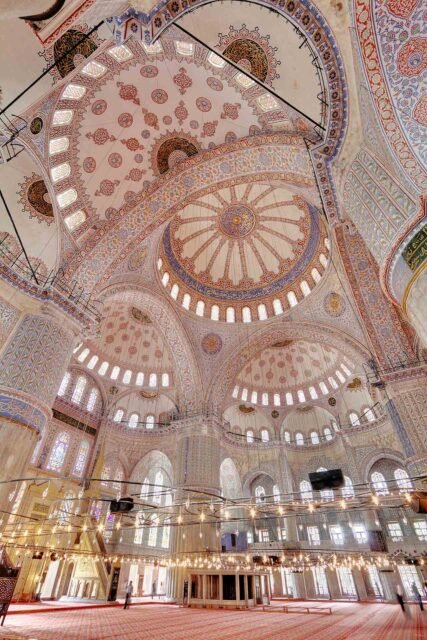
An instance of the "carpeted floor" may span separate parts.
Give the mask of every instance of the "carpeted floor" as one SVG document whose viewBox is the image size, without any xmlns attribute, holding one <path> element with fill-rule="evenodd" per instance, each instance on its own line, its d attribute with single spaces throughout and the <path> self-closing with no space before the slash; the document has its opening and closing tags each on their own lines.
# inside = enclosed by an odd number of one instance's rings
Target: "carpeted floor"
<svg viewBox="0 0 427 640">
<path fill-rule="evenodd" d="M 187 609 L 164 605 L 135 606 L 126 611 L 116 608 L 53 612 L 10 616 L 0 631 L 0 639 L 22 638 L 34 640 L 191 640 L 198 637 L 206 640 L 427 640 L 427 610 L 423 613 L 415 605 L 410 607 L 411 616 L 406 619 L 397 605 L 342 603 L 332 603 L 333 615 L 246 611 L 203 610 Z"/>
</svg>

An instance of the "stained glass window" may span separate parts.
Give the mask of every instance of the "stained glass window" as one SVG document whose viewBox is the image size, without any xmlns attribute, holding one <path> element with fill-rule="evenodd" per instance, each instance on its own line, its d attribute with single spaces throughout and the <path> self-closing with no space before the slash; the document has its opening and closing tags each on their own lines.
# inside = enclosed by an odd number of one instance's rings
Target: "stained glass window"
<svg viewBox="0 0 427 640">
<path fill-rule="evenodd" d="M 47 467 L 49 470 L 59 471 L 62 467 L 64 463 L 70 440 L 70 435 L 66 432 L 61 432 L 57 437 L 51 452 Z"/>
<path fill-rule="evenodd" d="M 73 475 L 80 477 L 83 473 L 85 467 L 88 454 L 89 450 L 89 443 L 85 440 L 81 442 L 80 446 L 75 462 L 73 473 Z"/>
</svg>

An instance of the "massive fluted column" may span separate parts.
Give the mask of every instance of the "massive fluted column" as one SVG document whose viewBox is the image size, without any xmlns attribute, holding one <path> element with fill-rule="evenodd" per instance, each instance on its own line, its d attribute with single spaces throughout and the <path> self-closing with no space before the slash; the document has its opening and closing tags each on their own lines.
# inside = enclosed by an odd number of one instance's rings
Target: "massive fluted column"
<svg viewBox="0 0 427 640">
<path fill-rule="evenodd" d="M 29 462 L 36 442 L 51 414 L 51 408 L 62 378 L 70 360 L 78 335 L 78 325 L 56 308 L 47 303 L 41 306 L 38 312 L 24 313 L 0 356 L 0 434 L 1 450 L 0 481 L 22 477 Z M 0 484 L 0 509 L 5 508 L 5 501 L 10 491 L 10 484 Z"/>
<path fill-rule="evenodd" d="M 207 420 L 201 419 L 183 422 L 178 434 L 177 451 L 178 468 L 177 473 L 177 494 L 176 501 L 182 503 L 187 501 L 188 507 L 184 505 L 181 511 L 183 521 L 182 525 L 173 529 L 171 543 L 171 553 L 175 558 L 196 557 L 198 553 L 216 552 L 220 550 L 221 540 L 218 536 L 214 517 L 209 509 L 204 509 L 205 521 L 200 521 L 200 507 L 199 503 L 203 500 L 210 501 L 210 495 L 220 496 L 220 441 L 221 425 L 214 417 Z M 184 567 L 176 567 L 169 570 L 168 581 L 166 590 L 168 597 L 176 599 L 182 598 L 184 580 L 190 571 Z"/>
</svg>

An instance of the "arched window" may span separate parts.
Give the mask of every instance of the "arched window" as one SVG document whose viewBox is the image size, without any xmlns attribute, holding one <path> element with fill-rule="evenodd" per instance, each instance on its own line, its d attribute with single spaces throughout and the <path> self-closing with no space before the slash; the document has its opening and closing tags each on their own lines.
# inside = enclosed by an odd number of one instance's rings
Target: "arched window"
<svg viewBox="0 0 427 640">
<path fill-rule="evenodd" d="M 220 320 L 219 319 L 219 306 L 217 305 L 212 305 L 211 310 L 211 320 L 216 321 Z"/>
<path fill-rule="evenodd" d="M 269 431 L 266 429 L 262 429 L 261 432 L 261 438 L 262 442 L 268 442 L 269 440 Z"/>
<path fill-rule="evenodd" d="M 120 371 L 120 367 L 118 366 L 114 366 L 110 375 L 110 377 L 112 380 L 116 380 L 118 378 Z"/>
<path fill-rule="evenodd" d="M 313 499 L 313 495 L 310 482 L 306 481 L 308 480 L 304 480 L 300 482 L 300 489 L 301 499 L 304 501 L 312 501 Z"/>
<path fill-rule="evenodd" d="M 352 412 L 349 415 L 349 419 L 352 426 L 360 426 L 360 420 L 357 414 L 358 413 Z"/>
<path fill-rule="evenodd" d="M 144 382 L 144 373 L 139 371 L 136 377 L 136 385 L 139 386 L 143 386 Z"/>
<path fill-rule="evenodd" d="M 79 377 L 73 391 L 72 398 L 72 402 L 78 404 L 80 403 L 86 386 L 87 380 L 85 376 L 79 376 Z"/>
<path fill-rule="evenodd" d="M 99 357 L 95 355 L 93 356 L 92 356 L 87 365 L 88 369 L 93 369 L 96 365 L 99 359 Z"/>
<path fill-rule="evenodd" d="M 297 391 L 298 401 L 302 403 L 306 401 L 305 395 L 303 390 L 299 390 Z"/>
<path fill-rule="evenodd" d="M 129 384 L 131 380 L 132 376 L 132 371 L 130 370 L 126 370 L 123 376 L 123 383 L 125 384 Z"/>
<path fill-rule="evenodd" d="M 149 387 L 156 387 L 157 385 L 157 374 L 155 373 L 150 373 L 149 378 Z"/>
<path fill-rule="evenodd" d="M 321 391 L 324 395 L 327 395 L 329 393 L 328 389 L 326 385 L 322 380 L 320 383 L 319 381 L 319 387 Z"/>
<path fill-rule="evenodd" d="M 154 503 L 160 504 L 162 495 L 162 490 L 164 483 L 164 476 L 162 472 L 163 471 L 157 471 L 155 476 L 154 483 L 153 493 L 153 497 L 152 499 Z"/>
<path fill-rule="evenodd" d="M 259 320 L 265 320 L 269 317 L 268 316 L 265 304 L 259 304 L 257 309 L 258 311 L 258 316 Z"/>
<path fill-rule="evenodd" d="M 342 363 L 341 366 L 342 369 L 347 376 L 350 376 L 351 374 L 351 372 L 346 365 Z"/>
<path fill-rule="evenodd" d="M 408 474 L 404 469 L 399 468 L 394 471 L 394 477 L 400 490 L 405 491 L 413 489 L 413 486 Z"/>
<path fill-rule="evenodd" d="M 114 422 L 121 422 L 123 418 L 124 414 L 124 410 L 122 409 L 117 409 L 117 410 L 113 418 Z"/>
<path fill-rule="evenodd" d="M 311 291 L 311 290 L 306 280 L 303 280 L 300 284 L 300 288 L 304 296 L 305 297 L 309 295 Z"/>
<path fill-rule="evenodd" d="M 169 387 L 170 382 L 168 373 L 163 373 L 161 379 L 162 387 Z"/>
<path fill-rule="evenodd" d="M 341 372 L 342 371 L 336 370 L 335 373 L 336 376 L 341 383 L 345 383 L 345 378 Z"/>
<path fill-rule="evenodd" d="M 255 492 L 256 502 L 259 503 L 264 502 L 265 498 L 265 490 L 263 486 L 259 485 L 255 488 Z"/>
<path fill-rule="evenodd" d="M 274 406 L 280 406 L 281 404 L 280 398 L 280 394 L 278 393 L 274 393 L 273 396 L 273 402 Z"/>
<path fill-rule="evenodd" d="M 335 380 L 331 375 L 330 377 L 329 375 L 328 380 L 333 390 L 338 388 L 338 385 Z"/>
<path fill-rule="evenodd" d="M 108 486 L 109 484 L 108 480 L 110 479 L 110 466 L 106 464 L 105 463 L 101 471 L 101 484 L 105 486 Z"/>
<path fill-rule="evenodd" d="M 328 261 L 325 255 L 323 253 L 319 255 L 319 260 L 323 267 L 326 268 L 328 263 Z"/>
<path fill-rule="evenodd" d="M 296 432 L 295 439 L 296 445 L 300 446 L 304 445 L 304 437 L 302 433 L 298 432 L 297 434 Z"/>
<path fill-rule="evenodd" d="M 63 466 L 69 445 L 70 439 L 70 435 L 66 432 L 61 432 L 57 437 L 51 451 L 48 463 L 47 468 L 54 471 L 59 471 Z"/>
<path fill-rule="evenodd" d="M 368 408 L 364 413 L 364 415 L 368 421 L 368 422 L 372 422 L 375 421 L 375 416 L 372 410 L 373 409 Z"/>
<path fill-rule="evenodd" d="M 283 307 L 281 301 L 278 299 L 274 299 L 273 302 L 273 310 L 275 315 L 279 315 L 283 313 Z"/>
<path fill-rule="evenodd" d="M 268 395 L 269 394 L 265 392 L 263 393 L 262 394 L 262 405 L 264 406 L 268 406 L 269 400 Z"/>
<path fill-rule="evenodd" d="M 293 291 L 291 291 L 287 293 L 287 297 L 290 307 L 293 307 L 297 305 L 298 303 L 297 297 Z"/>
<path fill-rule="evenodd" d="M 385 495 L 389 494 L 389 490 L 383 474 L 379 472 L 373 472 L 371 475 L 371 480 L 373 487 L 375 491 L 378 495 Z"/>
<path fill-rule="evenodd" d="M 128 427 L 133 429 L 137 427 L 140 418 L 138 414 L 139 413 L 132 413 L 130 416 L 128 423 Z"/>
<path fill-rule="evenodd" d="M 355 495 L 352 481 L 351 480 L 348 476 L 345 476 L 344 479 L 345 483 L 341 490 L 343 497 L 348 498 L 353 498 Z"/>
<path fill-rule="evenodd" d="M 242 312 L 242 318 L 244 323 L 249 323 L 252 321 L 251 318 L 251 312 L 249 307 L 243 307 Z"/>
<path fill-rule="evenodd" d="M 324 240 L 324 244 L 327 250 L 330 251 L 330 242 L 329 238 L 325 238 Z"/>
<path fill-rule="evenodd" d="M 161 280 L 163 285 L 164 286 L 166 287 L 169 281 L 169 277 L 170 277 L 168 272 L 165 272 L 163 275 Z"/>
<path fill-rule="evenodd" d="M 241 398 L 243 401 L 247 401 L 248 395 L 248 389 L 244 388 L 243 390 L 242 388 L 242 393 Z"/>
<path fill-rule="evenodd" d="M 333 500 L 334 497 L 333 490 L 331 489 L 320 490 L 320 495 L 322 500 Z M 322 467 L 321 467 L 317 469 L 317 472 L 326 472 L 327 470 L 326 468 Z"/>
<path fill-rule="evenodd" d="M 311 399 L 315 400 L 318 399 L 318 395 L 316 389 L 312 386 L 310 386 L 309 389 L 309 391 Z"/>
<path fill-rule="evenodd" d="M 339 431 L 339 427 L 338 423 L 334 420 L 332 420 L 331 423 L 333 428 L 335 432 L 338 432 Z"/>
<path fill-rule="evenodd" d="M 98 391 L 96 388 L 92 388 L 88 399 L 87 406 L 87 410 L 92 412 L 95 407 L 98 397 Z"/>
<path fill-rule="evenodd" d="M 183 308 L 184 308 L 187 310 L 189 310 L 191 302 L 191 296 L 187 293 L 185 293 L 183 297 L 182 304 Z"/>
<path fill-rule="evenodd" d="M 123 468 L 119 467 L 116 471 L 114 475 L 114 481 L 112 486 L 116 491 L 121 492 L 124 478 L 124 473 Z"/>
<path fill-rule="evenodd" d="M 134 544 L 142 544 L 143 534 L 143 530 L 142 523 L 144 519 L 144 512 L 139 510 L 136 514 L 135 518 L 135 522 L 134 527 L 135 525 L 134 540 Z"/>
<path fill-rule="evenodd" d="M 80 445 L 78 453 L 75 462 L 73 471 L 73 475 L 80 477 L 82 476 L 86 463 L 87 458 L 89 451 L 89 443 L 85 440 L 83 440 Z"/>
<path fill-rule="evenodd" d="M 287 392 L 285 396 L 287 406 L 288 405 L 293 405 L 293 397 L 291 392 Z"/>
<path fill-rule="evenodd" d="M 291 441 L 291 436 L 289 431 L 285 431 L 284 434 L 284 436 L 285 442 L 290 443 Z"/>
<path fill-rule="evenodd" d="M 247 430 L 246 435 L 246 439 L 248 443 L 253 443 L 254 441 L 254 434 L 253 430 Z"/>
<path fill-rule="evenodd" d="M 332 435 L 331 431 L 329 427 L 325 427 L 323 432 L 326 440 L 328 441 L 332 439 Z"/>
<path fill-rule="evenodd" d="M 63 378 L 57 395 L 60 397 L 64 396 L 69 384 L 71 378 L 71 374 L 67 371 L 64 376 Z"/>
<path fill-rule="evenodd" d="M 154 428 L 155 416 L 151 414 L 150 414 L 145 417 L 146 428 L 148 429 L 152 429 Z"/>
<path fill-rule="evenodd" d="M 85 348 L 79 355 L 77 359 L 81 363 L 86 359 L 89 354 L 89 349 L 87 348 Z"/>
<path fill-rule="evenodd" d="M 204 301 L 199 300 L 196 305 L 196 315 L 203 317 L 204 313 L 205 305 Z"/>
<path fill-rule="evenodd" d="M 106 361 L 104 361 L 99 368 L 98 372 L 102 377 L 106 373 L 109 366 L 109 363 Z"/>
<path fill-rule="evenodd" d="M 311 443 L 316 445 L 317 444 L 320 442 L 318 433 L 316 431 L 312 431 L 310 435 L 311 439 Z"/>
<path fill-rule="evenodd" d="M 278 486 L 279 485 L 274 485 L 273 488 L 273 499 L 275 503 L 279 503 L 280 501 L 280 490 Z"/>
<path fill-rule="evenodd" d="M 158 517 L 157 515 L 153 515 L 151 519 L 151 522 L 149 531 L 148 542 L 148 546 L 156 546 L 157 539 L 158 523 Z"/>
<path fill-rule="evenodd" d="M 321 276 L 317 268 L 313 268 L 311 272 L 311 275 L 315 283 L 316 283 L 320 282 L 321 278 Z"/>
<path fill-rule="evenodd" d="M 232 397 L 236 399 L 237 397 L 238 399 L 239 388 L 239 387 L 240 386 L 236 385 L 233 390 L 232 395 Z"/>
<path fill-rule="evenodd" d="M 172 286 L 171 291 L 171 297 L 175 300 L 177 299 L 179 291 L 179 287 L 176 283 Z"/>
<path fill-rule="evenodd" d="M 140 498 L 145 500 L 150 492 L 150 482 L 148 477 L 145 477 L 145 478 L 142 485 L 141 484 Z"/>
<path fill-rule="evenodd" d="M 226 322 L 230 323 L 234 323 L 235 321 L 235 311 L 234 307 L 227 307 L 226 312 Z"/>
<path fill-rule="evenodd" d="M 68 492 L 65 497 L 65 498 L 61 503 L 59 509 L 58 518 L 58 522 L 62 524 L 66 524 L 68 520 L 71 510 L 72 510 L 74 494 L 70 492 Z"/>
<path fill-rule="evenodd" d="M 257 402 L 258 396 L 257 391 L 252 391 L 251 396 L 251 403 L 253 404 L 257 404 Z"/>
<path fill-rule="evenodd" d="M 170 519 L 168 518 L 164 521 L 162 535 L 162 540 L 161 544 L 162 548 L 168 548 L 169 546 L 170 534 Z"/>
</svg>

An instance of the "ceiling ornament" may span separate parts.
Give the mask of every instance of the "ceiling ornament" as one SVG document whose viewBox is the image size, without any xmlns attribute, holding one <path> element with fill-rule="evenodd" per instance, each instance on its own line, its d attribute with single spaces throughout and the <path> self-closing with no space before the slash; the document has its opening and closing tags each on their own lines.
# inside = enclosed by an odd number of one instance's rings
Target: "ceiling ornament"
<svg viewBox="0 0 427 640">
<path fill-rule="evenodd" d="M 141 269 L 144 265 L 146 261 L 147 255 L 147 250 L 144 246 L 134 252 L 128 259 L 128 267 L 129 271 L 137 271 Z M 135 316 L 134 314 L 135 319 L 139 319 Z M 136 311 L 140 311 L 137 308 Z"/>
<path fill-rule="evenodd" d="M 254 407 L 252 407 L 244 405 L 239 405 L 239 410 L 241 413 L 248 414 L 252 413 L 255 411 Z"/>
<path fill-rule="evenodd" d="M 24 210 L 29 214 L 31 218 L 36 218 L 39 223 L 43 222 L 49 225 L 54 221 L 54 211 L 46 185 L 42 177 L 34 173 L 29 177 L 25 178 L 24 182 L 19 184 L 20 189 L 19 194 L 19 201 L 22 205 Z"/>
<path fill-rule="evenodd" d="M 221 351 L 223 343 L 221 338 L 218 334 L 212 333 L 207 333 L 203 338 L 201 344 L 204 352 L 209 355 L 216 355 Z"/>
<path fill-rule="evenodd" d="M 154 391 L 150 391 L 142 390 L 139 393 L 140 397 L 141 397 L 145 399 L 153 399 L 157 397 L 158 395 L 158 393 Z"/>
<path fill-rule="evenodd" d="M 333 317 L 337 317 L 342 316 L 346 309 L 346 302 L 344 297 L 338 293 L 335 292 L 331 292 L 326 295 L 324 299 L 323 304 L 324 309 L 329 316 Z"/>
<path fill-rule="evenodd" d="M 98 32 L 94 32 L 80 44 L 77 44 L 89 30 L 88 24 L 74 24 L 72 29 L 70 29 L 57 39 L 53 45 L 41 51 L 39 55 L 43 56 L 48 66 L 55 64 L 49 72 L 53 77 L 55 82 L 59 82 L 75 69 L 84 59 L 90 57 L 96 50 L 103 40 L 99 37 Z M 64 56 L 68 50 L 77 45 L 69 54 Z"/>
<path fill-rule="evenodd" d="M 356 377 L 347 385 L 347 389 L 352 390 L 357 390 L 361 388 L 362 386 L 362 382 L 360 378 Z"/>
<path fill-rule="evenodd" d="M 142 324 L 152 324 L 150 317 L 137 307 L 132 307 L 131 310 L 131 315 L 136 321 L 141 323 Z"/>
<path fill-rule="evenodd" d="M 162 175 L 184 160 L 197 154 L 201 148 L 200 144 L 194 136 L 183 132 L 173 131 L 162 135 L 159 139 L 155 140 L 150 152 L 150 162 L 152 171 L 156 175 Z"/>
<path fill-rule="evenodd" d="M 276 58 L 277 47 L 272 47 L 269 42 L 270 36 L 262 36 L 259 31 L 258 27 L 251 31 L 243 24 L 241 28 L 237 29 L 232 26 L 227 34 L 219 34 L 220 39 L 217 47 L 223 54 L 227 58 L 231 60 L 266 84 L 272 85 L 274 80 L 280 77 L 275 68 L 281 63 Z"/>
</svg>

